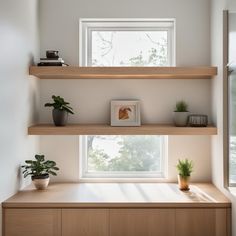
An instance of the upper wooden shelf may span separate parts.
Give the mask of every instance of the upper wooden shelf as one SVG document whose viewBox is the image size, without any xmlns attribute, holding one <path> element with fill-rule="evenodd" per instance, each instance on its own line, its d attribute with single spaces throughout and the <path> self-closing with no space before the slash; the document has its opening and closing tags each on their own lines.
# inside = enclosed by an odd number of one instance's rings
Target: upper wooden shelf
<svg viewBox="0 0 236 236">
<path fill-rule="evenodd" d="M 61 127 L 55 126 L 51 124 L 38 124 L 32 126 L 28 128 L 28 134 L 31 135 L 217 135 L 217 128 L 212 126 L 204 127 L 176 127 L 170 124 L 148 124 L 137 127 L 117 127 L 111 126 L 107 124 L 70 124 L 66 126 Z"/>
<path fill-rule="evenodd" d="M 213 76 L 217 75 L 217 67 L 77 67 L 73 66 L 63 67 L 57 67 L 51 66 L 45 67 L 31 66 L 29 70 L 29 74 L 37 77 L 41 79 L 208 79 Z"/>
</svg>

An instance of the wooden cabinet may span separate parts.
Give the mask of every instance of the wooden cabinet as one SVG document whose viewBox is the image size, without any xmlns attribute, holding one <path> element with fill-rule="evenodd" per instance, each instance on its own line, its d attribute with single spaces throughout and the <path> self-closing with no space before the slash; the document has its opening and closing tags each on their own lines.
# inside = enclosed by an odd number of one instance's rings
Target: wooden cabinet
<svg viewBox="0 0 236 236">
<path fill-rule="evenodd" d="M 62 212 L 62 236 L 108 236 L 109 234 L 109 210 L 103 209 L 63 209 Z"/>
<path fill-rule="evenodd" d="M 157 236 L 220 236 L 230 236 L 229 219 L 227 216 L 227 209 L 203 208 L 192 209 L 182 208 L 177 208 L 175 209 L 118 209 L 110 210 L 110 236 Z"/>
<path fill-rule="evenodd" d="M 195 236 L 229 236 L 230 234 L 230 229 L 226 227 L 228 226 L 227 219 L 227 209 L 217 209 L 211 208 L 213 209 L 176 209 L 176 236 L 190 236 L 188 235 Z"/>
<path fill-rule="evenodd" d="M 115 209 L 110 211 L 110 236 L 158 236 L 175 236 L 175 215 L 173 209 Z"/>
<path fill-rule="evenodd" d="M 160 184 L 154 183 L 143 184 L 139 183 L 131 184 L 111 183 L 107 184 L 97 183 L 78 183 L 56 183 L 49 185 L 47 191 L 37 191 L 33 188 L 26 189 L 21 191 L 14 196 L 2 203 L 3 211 L 3 236 L 231 236 L 231 203 L 224 195 L 211 184 L 192 184 L 190 192 L 183 192 L 179 190 L 177 184 L 165 183 Z"/>
<path fill-rule="evenodd" d="M 3 235 L 6 236 L 61 236 L 61 209 L 5 209 L 4 216 L 4 231 Z"/>
<path fill-rule="evenodd" d="M 92 236 L 191 236 L 230 236 L 230 209 L 226 208 L 137 208 L 125 208 L 121 209 L 117 208 L 103 209 L 98 208 L 52 209 L 15 209 L 5 209 L 4 214 L 4 227 L 3 236 Z"/>
</svg>

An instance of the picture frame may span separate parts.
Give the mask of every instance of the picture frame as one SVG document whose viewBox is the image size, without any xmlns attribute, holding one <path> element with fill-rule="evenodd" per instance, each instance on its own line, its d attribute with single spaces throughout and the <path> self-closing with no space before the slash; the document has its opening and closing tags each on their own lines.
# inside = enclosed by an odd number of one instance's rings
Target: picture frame
<svg viewBox="0 0 236 236">
<path fill-rule="evenodd" d="M 140 101 L 138 100 L 112 100 L 110 104 L 111 104 L 111 120 L 110 125 L 113 126 L 141 126 L 140 109 Z"/>
</svg>

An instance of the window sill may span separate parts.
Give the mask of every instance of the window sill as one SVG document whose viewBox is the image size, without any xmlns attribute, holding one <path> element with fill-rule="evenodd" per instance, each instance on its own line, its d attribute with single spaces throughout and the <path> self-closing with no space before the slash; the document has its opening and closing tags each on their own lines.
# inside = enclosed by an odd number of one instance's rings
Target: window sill
<svg viewBox="0 0 236 236">
<path fill-rule="evenodd" d="M 89 178 L 83 177 L 79 179 L 79 183 L 115 183 L 113 184 L 120 183 L 155 183 L 165 183 L 169 181 L 165 178 L 152 177 L 150 178 Z"/>
<path fill-rule="evenodd" d="M 230 193 L 231 194 L 235 196 L 236 196 L 236 186 L 230 186 L 232 187 L 228 187 L 228 189 Z"/>
</svg>

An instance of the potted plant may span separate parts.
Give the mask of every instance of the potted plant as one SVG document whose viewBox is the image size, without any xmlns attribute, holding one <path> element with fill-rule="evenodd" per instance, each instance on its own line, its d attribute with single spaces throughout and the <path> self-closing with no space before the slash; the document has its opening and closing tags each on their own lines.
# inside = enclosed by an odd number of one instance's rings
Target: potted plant
<svg viewBox="0 0 236 236">
<path fill-rule="evenodd" d="M 178 176 L 178 182 L 180 190 L 188 191 L 189 189 L 189 183 L 191 174 L 193 170 L 193 162 L 187 159 L 183 160 L 179 160 L 177 166 L 176 166 L 179 173 Z"/>
<path fill-rule="evenodd" d="M 46 189 L 49 183 L 49 176 L 50 174 L 56 176 L 56 171 L 60 170 L 59 169 L 56 165 L 56 162 L 48 160 L 45 161 L 44 156 L 45 155 L 35 155 L 35 159 L 37 160 L 27 160 L 25 161 L 26 165 L 22 165 L 24 178 L 28 177 L 26 176 L 31 176 L 31 178 L 36 188 L 37 189 L 42 190 Z"/>
<path fill-rule="evenodd" d="M 189 112 L 188 111 L 188 106 L 186 102 L 184 101 L 180 101 L 176 103 L 176 105 L 174 113 L 174 121 L 175 125 L 179 127 L 183 127 L 187 125 Z"/>
<path fill-rule="evenodd" d="M 65 101 L 63 97 L 53 95 L 52 98 L 54 102 L 52 103 L 47 103 L 46 102 L 45 107 L 52 107 L 54 108 L 52 112 L 53 118 L 53 119 L 55 126 L 65 126 L 67 123 L 68 117 L 68 113 L 73 114 L 73 108 L 69 106 L 68 107 L 69 103 Z"/>
</svg>

